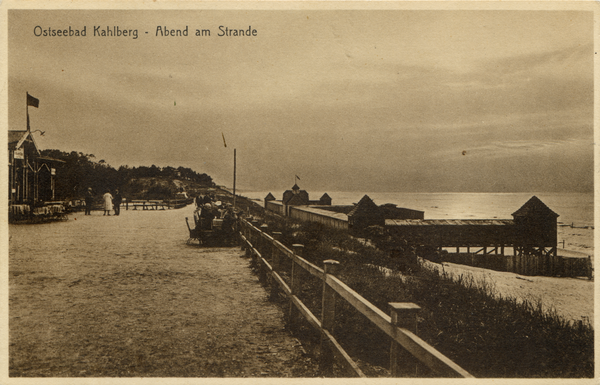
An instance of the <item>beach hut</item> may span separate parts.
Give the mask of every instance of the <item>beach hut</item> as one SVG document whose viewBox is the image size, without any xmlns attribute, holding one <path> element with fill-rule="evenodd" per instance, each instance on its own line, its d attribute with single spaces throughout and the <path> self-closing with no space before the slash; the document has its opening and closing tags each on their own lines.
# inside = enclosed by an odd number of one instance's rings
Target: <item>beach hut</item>
<svg viewBox="0 0 600 385">
<path fill-rule="evenodd" d="M 276 200 L 276 199 L 270 191 L 267 196 L 264 198 L 265 206 L 266 208 L 268 202 Z"/>
<path fill-rule="evenodd" d="M 324 193 L 319 200 L 319 204 L 322 205 L 329 205 L 329 207 L 332 203 L 332 198 L 326 193 Z"/>
<path fill-rule="evenodd" d="M 25 203 L 30 204 L 40 201 L 50 201 L 55 199 L 55 183 L 56 165 L 64 162 L 59 160 L 41 156 L 39 149 L 31 131 L 27 130 L 19 131 L 8 131 L 9 173 L 9 202 L 12 204 L 21 204 Z"/>
<path fill-rule="evenodd" d="M 371 199 L 368 195 L 364 195 L 358 203 L 348 214 L 348 227 L 351 233 L 358 235 L 362 234 L 367 227 L 376 225 L 379 226 L 385 226 L 385 217 L 380 209 Z"/>
<path fill-rule="evenodd" d="M 512 214 L 515 226 L 515 234 L 516 244 L 522 247 L 527 247 L 546 248 L 544 247 L 556 248 L 557 244 L 557 219 L 559 215 L 546 206 L 539 198 L 533 196 L 520 208 Z"/>
</svg>

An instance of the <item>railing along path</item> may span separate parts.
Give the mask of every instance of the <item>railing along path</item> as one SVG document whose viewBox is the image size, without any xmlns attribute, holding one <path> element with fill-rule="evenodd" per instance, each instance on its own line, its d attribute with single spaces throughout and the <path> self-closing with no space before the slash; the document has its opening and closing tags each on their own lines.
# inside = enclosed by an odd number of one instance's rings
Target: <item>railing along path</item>
<svg viewBox="0 0 600 385">
<path fill-rule="evenodd" d="M 433 371 L 435 375 L 442 377 L 450 377 L 473 378 L 470 374 L 416 335 L 416 316 L 420 306 L 412 303 L 389 303 L 391 315 L 388 315 L 357 293 L 335 276 L 340 263 L 332 260 L 324 260 L 324 268 L 320 268 L 302 258 L 303 245 L 293 245 L 293 252 L 278 240 L 280 233 L 266 234 L 267 225 L 262 225 L 260 229 L 253 223 L 240 219 L 240 233 L 242 245 L 247 254 L 259 262 L 259 274 L 270 281 L 273 296 L 281 290 L 289 300 L 289 308 L 286 317 L 292 328 L 296 323 L 300 314 L 321 334 L 320 361 L 321 372 L 325 375 L 333 375 L 334 360 L 343 368 L 348 375 L 359 377 L 366 377 L 365 375 L 332 334 L 335 320 L 335 307 L 336 297 L 340 297 L 369 320 L 392 339 L 390 355 L 391 376 L 396 377 L 406 373 L 406 368 L 401 365 L 406 359 L 406 352 Z M 317 318 L 297 296 L 306 273 L 320 279 L 323 284 L 321 319 Z M 291 262 L 291 272 L 289 276 L 289 284 L 281 277 L 280 256 L 287 257 Z M 416 374 L 416 368 L 412 368 L 412 375 Z"/>
</svg>

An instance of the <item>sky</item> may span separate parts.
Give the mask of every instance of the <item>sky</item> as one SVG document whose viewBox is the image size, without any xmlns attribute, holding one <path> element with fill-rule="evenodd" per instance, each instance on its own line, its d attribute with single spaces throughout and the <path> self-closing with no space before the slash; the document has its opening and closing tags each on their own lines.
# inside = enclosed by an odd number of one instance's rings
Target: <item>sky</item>
<svg viewBox="0 0 600 385">
<path fill-rule="evenodd" d="M 219 10 L 156 11 L 72 10 L 64 11 L 10 10 L 8 17 L 8 129 L 21 130 L 26 128 L 26 92 L 39 99 L 39 108 L 28 107 L 32 129 L 45 131 L 44 137 L 35 133 L 39 148 L 83 152 L 114 166 L 184 166 L 210 175 L 218 185 L 233 186 L 233 153 L 236 148 L 237 189 L 266 191 L 290 189 L 297 175 L 302 189 L 323 191 L 446 192 L 593 192 L 593 13 L 584 11 L 342 10 L 237 11 Z M 36 31 L 86 27 L 86 37 L 35 36 Z M 138 38 L 93 36 L 95 27 L 138 30 Z M 256 29 L 256 36 L 218 36 L 220 26 L 237 29 Z M 158 26 L 168 29 L 188 29 L 188 36 L 156 36 Z M 194 37 L 196 29 L 210 29 L 211 36 Z"/>
</svg>

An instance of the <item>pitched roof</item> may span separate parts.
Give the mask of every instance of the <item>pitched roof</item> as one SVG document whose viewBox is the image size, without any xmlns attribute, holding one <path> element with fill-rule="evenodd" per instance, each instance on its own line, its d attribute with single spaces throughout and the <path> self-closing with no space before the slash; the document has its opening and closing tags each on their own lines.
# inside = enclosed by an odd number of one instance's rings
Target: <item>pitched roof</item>
<svg viewBox="0 0 600 385">
<path fill-rule="evenodd" d="M 285 203 L 288 205 L 306 205 L 308 204 L 308 200 L 306 196 L 303 195 L 305 194 L 295 194 Z"/>
<path fill-rule="evenodd" d="M 322 199 L 326 198 L 331 199 L 331 197 L 326 193 L 324 193 L 320 199 Z"/>
<path fill-rule="evenodd" d="M 358 214 L 375 214 L 380 215 L 379 211 L 379 207 L 374 203 L 368 195 L 364 195 L 361 199 L 356 205 L 348 214 L 348 216 L 354 216 Z"/>
<path fill-rule="evenodd" d="M 299 190 L 300 189 L 298 185 L 297 184 L 293 184 L 295 185 L 292 187 L 292 190 Z"/>
<path fill-rule="evenodd" d="M 22 138 L 22 137 L 28 132 L 24 130 L 22 131 L 14 131 L 10 130 L 12 131 L 8 131 L 8 143 L 10 144 L 19 142 Z"/>
<path fill-rule="evenodd" d="M 36 151 L 39 153 L 39 150 L 36 142 L 33 136 L 30 131 L 22 130 L 8 130 L 8 139 L 9 149 L 16 149 L 20 148 L 27 138 L 29 138 L 33 144 Z"/>
<path fill-rule="evenodd" d="M 547 216 L 551 216 L 558 217 L 559 215 L 546 206 L 540 199 L 533 195 L 523 206 L 513 213 L 513 217 L 528 217 Z"/>
<path fill-rule="evenodd" d="M 274 200 L 276 199 L 270 191 L 267 196 L 263 199 L 268 200 Z"/>
</svg>

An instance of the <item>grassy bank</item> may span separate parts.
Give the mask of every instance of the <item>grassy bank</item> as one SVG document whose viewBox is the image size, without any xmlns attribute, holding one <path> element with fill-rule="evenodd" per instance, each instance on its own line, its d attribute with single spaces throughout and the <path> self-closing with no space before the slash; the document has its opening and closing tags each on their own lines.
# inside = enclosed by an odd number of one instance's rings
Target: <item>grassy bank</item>
<svg viewBox="0 0 600 385">
<path fill-rule="evenodd" d="M 401 258 L 391 258 L 385 253 L 347 235 L 345 231 L 330 229 L 314 223 L 299 223 L 268 214 L 266 218 L 270 231 L 282 231 L 282 242 L 287 245 L 299 243 L 304 245 L 304 257 L 320 267 L 325 259 L 336 259 L 343 266 L 338 276 L 353 289 L 387 313 L 389 302 L 414 302 L 422 308 L 418 318 L 418 335 L 445 355 L 476 377 L 531 378 L 579 378 L 594 377 L 593 328 L 588 324 L 567 322 L 553 312 L 543 312 L 540 305 L 533 301 L 518 302 L 510 298 L 501 298 L 495 293 L 492 282 L 477 285 L 472 279 L 463 277 L 455 281 L 445 273 L 422 268 L 420 264 L 407 263 Z M 350 307 L 342 304 L 336 310 L 336 325 L 334 334 L 353 357 L 371 367 L 389 368 L 389 340 L 386 336 Z M 315 279 L 305 282 L 301 297 L 316 315 L 320 314 L 321 282 Z M 428 377 L 427 371 L 419 371 L 420 376 Z"/>
</svg>

